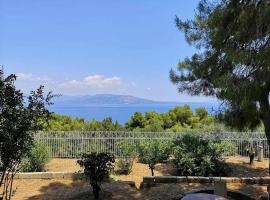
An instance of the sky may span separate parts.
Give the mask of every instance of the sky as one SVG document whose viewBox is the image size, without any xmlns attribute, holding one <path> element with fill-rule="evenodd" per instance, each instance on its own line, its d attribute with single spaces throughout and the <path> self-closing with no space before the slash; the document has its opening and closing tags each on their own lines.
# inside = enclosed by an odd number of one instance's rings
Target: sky
<svg viewBox="0 0 270 200">
<path fill-rule="evenodd" d="M 192 97 L 188 95 L 178 93 L 176 87 L 169 81 L 169 72 L 171 68 L 176 68 L 178 61 L 192 55 L 196 51 L 186 43 L 184 36 L 176 27 L 174 21 L 176 15 L 182 19 L 192 19 L 199 0 L 172 0 L 168 1 L 162 0 L 48 0 L 0 0 L 0 23 L 1 27 L 0 48 L 0 65 L 4 65 L 5 74 L 15 73 L 18 77 L 17 86 L 25 92 L 35 89 L 41 84 L 45 85 L 47 89 L 65 95 L 89 95 L 109 93 L 129 95 L 162 101 L 206 101 L 210 99 L 202 97 Z"/>
</svg>

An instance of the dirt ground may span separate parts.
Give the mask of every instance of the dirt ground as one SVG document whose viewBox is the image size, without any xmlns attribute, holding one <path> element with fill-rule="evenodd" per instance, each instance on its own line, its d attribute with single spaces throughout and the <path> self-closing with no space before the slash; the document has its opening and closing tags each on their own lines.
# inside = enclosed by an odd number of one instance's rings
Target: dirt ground
<svg viewBox="0 0 270 200">
<path fill-rule="evenodd" d="M 249 158 L 247 157 L 228 157 L 226 160 L 226 161 L 229 165 L 231 168 L 230 172 L 230 176 L 243 177 L 257 177 L 268 176 L 268 172 L 269 162 L 268 160 L 264 160 L 263 162 L 259 162 L 255 160 L 252 166 L 249 163 Z"/>
<path fill-rule="evenodd" d="M 93 196 L 90 188 L 87 183 L 83 181 L 63 180 L 16 180 L 14 184 L 15 184 L 16 191 L 14 195 L 13 200 L 61 200 L 59 199 L 68 200 L 85 200 L 87 199 L 92 200 Z M 208 184 L 164 184 L 156 186 L 150 188 L 146 188 L 139 190 L 135 187 L 132 187 L 128 184 L 124 182 L 120 181 L 116 181 L 112 183 L 104 183 L 102 187 L 101 199 L 108 200 L 175 200 L 179 199 L 184 193 L 192 190 L 205 189 L 213 188 Z M 261 196 L 266 196 L 266 186 L 263 187 L 259 186 L 245 186 L 238 184 L 229 184 L 228 187 L 229 190 L 236 190 L 246 194 L 248 194 L 256 199 L 260 199 Z"/>
<path fill-rule="evenodd" d="M 228 163 L 231 169 L 228 176 L 245 177 L 251 177 L 268 176 L 268 161 L 258 162 L 255 160 L 252 166 L 249 165 L 249 157 L 230 157 L 226 158 L 226 163 Z M 144 176 L 151 176 L 151 172 L 146 164 L 142 164 L 135 161 L 133 165 L 132 172 L 128 175 L 112 175 L 112 178 L 116 180 L 129 181 L 134 181 L 137 188 L 139 188 Z M 46 168 L 47 171 L 56 172 L 76 172 L 81 170 L 80 166 L 76 163 L 77 159 L 51 159 Z M 174 171 L 170 165 L 166 164 L 157 164 L 156 168 L 154 172 L 156 176 L 167 175 L 175 175 Z"/>
<path fill-rule="evenodd" d="M 142 181 L 143 176 L 150 176 L 151 174 L 147 165 L 135 162 L 131 174 L 127 175 L 112 175 L 111 178 L 113 179 L 111 183 L 104 183 L 102 190 L 102 199 L 115 200 L 127 200 L 176 200 L 180 198 L 182 194 L 188 191 L 212 187 L 212 185 L 206 184 L 162 184 L 162 185 L 149 188 L 138 189 Z M 90 188 L 86 182 L 73 180 L 16 180 L 14 184 L 15 188 L 14 200 L 43 200 L 66 199 L 70 200 L 81 199 L 92 199 L 92 194 Z M 254 165 L 250 166 L 248 163 L 248 158 L 238 157 L 230 157 L 225 160 L 231 167 L 231 176 L 268 176 L 268 162 L 259 162 L 255 161 Z M 47 171 L 70 171 L 74 172 L 80 170 L 80 168 L 76 163 L 76 159 L 52 159 L 47 166 Z M 266 186 L 235 184 L 228 184 L 228 190 L 236 190 L 246 194 L 248 194 L 256 199 L 266 195 Z M 172 172 L 172 168 L 165 164 L 158 164 L 155 171 L 155 175 L 170 175 Z M 132 187 L 124 181 L 134 181 L 137 187 Z"/>
</svg>

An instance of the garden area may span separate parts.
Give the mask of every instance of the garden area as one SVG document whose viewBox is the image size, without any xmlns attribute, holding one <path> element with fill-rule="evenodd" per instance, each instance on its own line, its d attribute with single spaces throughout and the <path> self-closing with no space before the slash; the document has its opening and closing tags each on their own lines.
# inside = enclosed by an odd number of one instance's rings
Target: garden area
<svg viewBox="0 0 270 200">
<path fill-rule="evenodd" d="M 188 192 L 201 190 L 205 190 L 213 188 L 212 184 L 205 184 L 194 183 L 182 184 L 168 183 L 158 185 L 148 188 L 139 188 L 142 187 L 143 176 L 151 176 L 151 172 L 147 164 L 142 164 L 135 160 L 133 164 L 132 171 L 126 175 L 121 175 L 113 173 L 110 175 L 111 179 L 108 183 L 107 181 L 102 185 L 101 198 L 106 199 L 155 199 L 159 200 L 166 199 L 178 199 Z M 36 179 L 26 179 L 24 180 L 15 180 L 14 184 L 16 189 L 14 196 L 14 199 L 67 199 L 94 199 L 91 190 L 89 190 L 89 185 L 88 181 L 82 180 L 66 180 L 60 179 L 56 180 Z M 249 157 L 229 157 L 225 159 L 225 161 L 231 169 L 229 176 L 245 177 L 264 176 L 268 176 L 268 161 L 260 162 L 254 161 L 253 165 L 249 165 Z M 235 183 L 227 185 L 229 191 L 236 191 L 245 194 L 254 199 L 261 199 L 263 196 L 266 200 L 267 190 L 267 185 L 248 185 Z M 46 166 L 46 171 L 57 172 L 64 171 L 75 172 L 81 170 L 80 166 L 76 164 L 77 159 L 51 159 Z M 158 163 L 154 171 L 155 175 L 162 176 L 174 175 L 175 172 L 170 164 L 166 163 Z"/>
<path fill-rule="evenodd" d="M 204 96 L 213 98 L 221 105 L 211 113 L 201 107 L 192 110 L 189 105 L 177 106 L 161 113 L 153 111 L 144 113 L 135 112 L 123 125 L 108 116 L 100 121 L 93 119 L 89 120 L 56 114 L 49 109 L 54 99 L 62 95 L 46 90 L 43 85 L 25 94 L 17 87 L 16 80 L 20 78 L 41 81 L 41 77 L 33 78 L 31 73 L 22 78 L 12 74 L 5 76 L 3 68 L 0 68 L 0 200 L 35 200 L 74 199 L 137 200 L 188 200 L 192 199 L 205 200 L 215 199 L 240 200 L 269 200 L 270 174 L 269 166 L 270 152 L 270 58 L 270 2 L 261 0 L 226 0 L 214 1 L 200 0 L 196 9 L 194 19 L 184 21 L 176 16 L 175 25 L 184 35 L 187 42 L 196 52 L 191 56 L 180 60 L 176 68 L 169 71 L 169 78 L 179 92 L 193 96 Z M 92 84 L 101 79 L 103 84 L 110 85 L 112 81 L 122 82 L 119 77 L 105 78 L 100 75 L 93 75 L 79 81 L 74 80 L 67 83 L 90 89 Z M 156 89 L 165 96 L 163 87 Z M 67 85 L 59 83 L 59 87 Z M 104 88 L 97 84 L 98 89 Z"/>
<path fill-rule="evenodd" d="M 150 187 L 144 184 L 143 178 L 149 176 L 177 176 L 226 177 L 236 177 L 240 178 L 255 177 L 268 177 L 268 159 L 258 160 L 258 149 L 253 140 L 245 140 L 240 147 L 235 143 L 228 140 L 220 141 L 208 140 L 196 133 L 189 133 L 183 134 L 181 138 L 169 140 L 145 140 L 141 137 L 140 141 L 136 143 L 132 143 L 127 139 L 129 145 L 126 145 L 122 136 L 120 143 L 118 138 L 103 138 L 95 141 L 97 146 L 105 145 L 101 149 L 108 149 L 108 154 L 101 152 L 96 155 L 103 154 L 106 156 L 112 156 L 108 173 L 108 178 L 100 182 L 101 186 L 100 194 L 102 198 L 107 199 L 180 199 L 189 192 L 213 190 L 213 184 L 209 183 L 168 183 L 156 184 Z M 36 179 L 16 179 L 14 183 L 18 192 L 15 192 L 14 199 L 43 199 L 45 194 L 46 199 L 57 199 L 66 198 L 75 199 L 79 197 L 82 199 L 92 198 L 93 194 L 89 188 L 89 182 L 84 179 L 44 179 L 40 180 Z M 87 166 L 80 165 L 80 158 L 52 158 L 49 153 L 54 151 L 44 144 L 57 146 L 56 143 L 48 142 L 43 143 L 36 143 L 32 149 L 26 161 L 22 163 L 21 172 L 57 172 L 80 173 L 85 172 Z M 248 195 L 249 199 L 259 199 L 266 198 L 267 184 L 251 184 L 229 183 L 227 185 L 228 193 L 232 191 L 238 194 Z M 82 146 L 77 142 L 68 141 L 69 148 L 75 149 L 74 145 Z M 113 151 L 117 152 L 121 151 L 121 156 L 113 156 Z M 95 157 L 89 164 L 97 164 Z M 112 145 L 117 141 L 117 149 Z M 29 188 L 34 195 L 29 196 Z M 242 155 L 236 154 L 242 150 Z M 29 169 L 29 163 L 34 168 Z M 85 156 L 96 154 L 94 152 Z M 58 144 L 60 139 L 58 135 Z M 252 150 L 253 154 L 248 152 Z M 63 140 L 67 141 L 64 136 Z"/>
</svg>

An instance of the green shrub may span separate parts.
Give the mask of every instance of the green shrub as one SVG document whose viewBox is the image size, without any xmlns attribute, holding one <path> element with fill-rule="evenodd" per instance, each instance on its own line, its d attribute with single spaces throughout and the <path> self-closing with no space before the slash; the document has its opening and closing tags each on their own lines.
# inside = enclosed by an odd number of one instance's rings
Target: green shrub
<svg viewBox="0 0 270 200">
<path fill-rule="evenodd" d="M 131 173 L 134 161 L 137 156 L 137 153 L 135 145 L 132 143 L 122 142 L 118 143 L 118 144 L 121 150 L 121 154 L 123 157 L 117 160 L 116 163 L 116 168 L 115 172 L 119 174 L 126 174 L 126 175 Z"/>
<path fill-rule="evenodd" d="M 231 141 L 222 141 L 218 142 L 214 142 L 210 145 L 213 145 L 213 149 L 214 148 L 221 154 L 223 155 L 221 156 L 234 156 L 235 152 L 236 152 L 236 148 L 235 143 L 234 143 Z"/>
<path fill-rule="evenodd" d="M 80 166 L 84 168 L 84 173 L 89 179 L 90 184 L 92 187 L 95 199 L 99 199 L 99 193 L 101 189 L 101 184 L 104 179 L 109 177 L 109 174 L 114 167 L 113 163 L 115 162 L 114 156 L 110 154 L 104 153 L 92 153 L 90 154 L 84 154 L 81 159 L 76 162 L 80 165 Z"/>
<path fill-rule="evenodd" d="M 22 162 L 21 167 L 22 165 L 21 171 L 28 172 L 40 172 L 45 171 L 45 165 L 48 163 L 49 159 L 49 152 L 45 145 L 43 143 L 37 142 L 33 145 L 33 146 L 28 156 L 23 159 Z"/>
<path fill-rule="evenodd" d="M 175 141 L 173 149 L 173 164 L 177 170 L 179 175 L 188 176 L 210 176 L 208 175 L 219 176 L 225 173 L 226 166 L 224 160 L 222 157 L 222 152 L 215 146 L 217 145 L 212 145 L 209 141 L 201 139 L 198 135 L 190 134 L 185 134 L 182 139 Z"/>
<path fill-rule="evenodd" d="M 133 165 L 134 159 L 131 157 L 123 157 L 125 158 L 121 158 L 117 160 L 116 165 L 116 173 L 120 174 L 124 174 L 127 175 L 131 173 Z"/>
</svg>

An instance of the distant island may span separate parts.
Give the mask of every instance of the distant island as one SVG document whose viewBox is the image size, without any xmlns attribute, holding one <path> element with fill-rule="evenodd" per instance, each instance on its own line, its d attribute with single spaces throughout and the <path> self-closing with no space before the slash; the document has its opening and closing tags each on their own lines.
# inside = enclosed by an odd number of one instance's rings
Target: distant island
<svg viewBox="0 0 270 200">
<path fill-rule="evenodd" d="M 147 99 L 136 97 L 129 95 L 124 95 L 104 94 L 98 94 L 94 95 L 74 96 L 62 96 L 56 99 L 55 100 L 55 105 L 53 106 L 60 107 L 72 107 L 76 106 L 85 107 L 92 106 L 113 105 L 142 105 L 163 104 L 177 104 L 177 102 L 165 102 L 155 101 Z"/>
<path fill-rule="evenodd" d="M 135 112 L 141 112 L 141 113 L 154 111 L 160 113 L 167 112 L 177 106 L 189 105 L 193 113 L 198 107 L 203 107 L 209 112 L 207 113 L 213 114 L 215 109 L 218 107 L 218 103 L 213 101 L 205 102 L 163 102 L 140 98 L 129 95 L 100 94 L 95 95 L 75 96 L 62 96 L 54 100 L 54 105 L 50 107 L 50 110 L 56 113 L 63 115 L 67 115 L 73 118 L 80 117 L 89 120 L 95 119 L 102 120 L 107 117 L 112 117 L 112 119 L 116 120 L 122 124 L 126 123 Z"/>
</svg>

